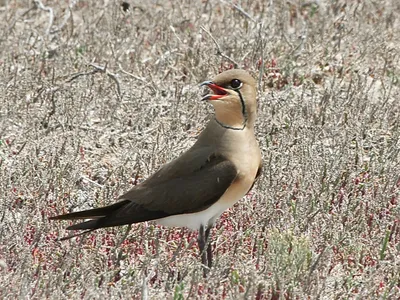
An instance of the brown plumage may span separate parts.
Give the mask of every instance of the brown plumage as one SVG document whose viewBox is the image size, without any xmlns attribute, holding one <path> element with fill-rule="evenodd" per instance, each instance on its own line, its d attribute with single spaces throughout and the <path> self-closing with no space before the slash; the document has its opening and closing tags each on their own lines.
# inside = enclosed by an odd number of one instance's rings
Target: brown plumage
<svg viewBox="0 0 400 300">
<path fill-rule="evenodd" d="M 200 135 L 196 143 L 179 157 L 165 165 L 145 181 L 119 197 L 119 202 L 109 206 L 51 217 L 50 220 L 71 220 L 76 219 L 89 220 L 67 227 L 67 230 L 86 230 L 91 231 L 99 228 L 123 225 L 153 220 L 162 225 L 187 227 L 193 229 L 199 229 L 199 245 L 202 257 L 202 262 L 210 268 L 212 263 L 211 250 L 208 246 L 210 229 L 222 212 L 233 205 L 247 193 L 252 187 L 261 170 L 261 153 L 254 135 L 254 124 L 256 117 L 256 82 L 245 70 L 234 69 L 222 73 L 216 76 L 213 81 L 206 81 L 201 85 L 206 85 L 214 92 L 202 98 L 213 104 L 215 111 L 215 116 Z"/>
</svg>

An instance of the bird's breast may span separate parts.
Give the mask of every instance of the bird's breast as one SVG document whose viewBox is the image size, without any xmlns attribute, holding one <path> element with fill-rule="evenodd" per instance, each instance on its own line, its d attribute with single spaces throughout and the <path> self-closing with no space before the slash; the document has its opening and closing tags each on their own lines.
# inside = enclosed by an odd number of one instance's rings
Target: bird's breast
<svg viewBox="0 0 400 300">
<path fill-rule="evenodd" d="M 172 226 L 187 227 L 194 230 L 198 229 L 202 225 L 206 226 L 211 224 L 227 209 L 231 207 L 238 201 L 245 196 L 252 186 L 256 177 L 261 160 L 261 153 L 253 132 L 246 129 L 242 131 L 231 131 L 221 136 L 218 144 L 216 148 L 217 152 L 233 163 L 238 171 L 237 176 L 219 200 L 205 210 L 194 213 L 184 214 L 171 216 L 157 220 L 157 223 L 167 226 Z"/>
</svg>

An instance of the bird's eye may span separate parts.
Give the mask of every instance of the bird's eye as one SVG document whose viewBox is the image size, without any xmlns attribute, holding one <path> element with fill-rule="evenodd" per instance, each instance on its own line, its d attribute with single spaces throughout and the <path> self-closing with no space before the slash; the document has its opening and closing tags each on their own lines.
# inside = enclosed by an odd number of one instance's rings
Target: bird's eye
<svg viewBox="0 0 400 300">
<path fill-rule="evenodd" d="M 242 86 L 242 82 L 238 79 L 233 79 L 230 84 L 233 89 L 238 89 Z"/>
</svg>

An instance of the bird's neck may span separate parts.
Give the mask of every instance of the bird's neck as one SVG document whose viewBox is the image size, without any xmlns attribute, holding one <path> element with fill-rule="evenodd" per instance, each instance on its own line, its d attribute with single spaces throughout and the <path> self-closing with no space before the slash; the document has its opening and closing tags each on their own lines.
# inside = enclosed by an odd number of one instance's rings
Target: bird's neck
<svg viewBox="0 0 400 300">
<path fill-rule="evenodd" d="M 255 118 L 254 113 L 243 112 L 238 110 L 234 110 L 224 109 L 226 110 L 216 111 L 215 114 L 215 121 L 221 126 L 227 129 L 238 130 L 242 130 L 247 127 L 253 127 L 254 120 Z"/>
</svg>

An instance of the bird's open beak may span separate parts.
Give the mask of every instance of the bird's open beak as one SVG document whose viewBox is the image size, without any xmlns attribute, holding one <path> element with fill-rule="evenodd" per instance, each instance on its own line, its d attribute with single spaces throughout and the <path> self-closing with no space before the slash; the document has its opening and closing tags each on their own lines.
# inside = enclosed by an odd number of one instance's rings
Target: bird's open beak
<svg viewBox="0 0 400 300">
<path fill-rule="evenodd" d="M 228 94 L 228 92 L 223 88 L 215 84 L 211 81 L 206 81 L 202 83 L 201 82 L 200 86 L 207 86 L 212 90 L 214 94 L 208 94 L 204 96 L 201 100 L 203 101 L 208 100 L 216 100 L 221 98 Z"/>
</svg>

